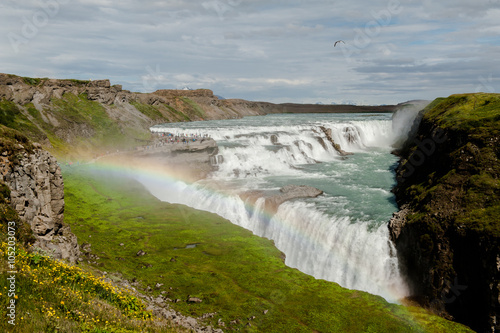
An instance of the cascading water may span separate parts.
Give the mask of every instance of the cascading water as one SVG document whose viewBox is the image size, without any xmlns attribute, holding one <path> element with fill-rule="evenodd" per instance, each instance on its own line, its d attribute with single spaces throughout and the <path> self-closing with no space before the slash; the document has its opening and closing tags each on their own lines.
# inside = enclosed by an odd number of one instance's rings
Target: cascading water
<svg viewBox="0 0 500 333">
<path fill-rule="evenodd" d="M 397 159 L 390 154 L 392 144 L 397 139 L 394 135 L 389 115 L 333 114 L 329 115 L 277 115 L 230 120 L 158 125 L 151 130 L 180 134 L 209 135 L 219 143 L 219 156 L 213 157 L 219 169 L 207 179 L 191 185 L 180 182 L 168 187 L 156 181 L 140 179 L 155 196 L 162 200 L 216 213 L 260 236 L 274 239 L 276 246 L 286 254 L 286 264 L 318 278 L 336 282 L 347 288 L 361 290 L 380 295 L 392 302 L 407 295 L 406 285 L 400 277 L 395 249 L 389 239 L 387 222 L 397 208 L 390 190 L 394 184 L 392 169 Z M 312 199 L 298 199 L 282 203 L 276 211 L 265 210 L 264 198 L 259 198 L 251 206 L 238 195 L 254 189 L 275 191 L 288 184 L 313 186 L 325 192 L 322 196 Z M 355 153 L 347 158 L 340 156 L 319 126 L 331 129 L 331 137 L 343 150 Z"/>
</svg>

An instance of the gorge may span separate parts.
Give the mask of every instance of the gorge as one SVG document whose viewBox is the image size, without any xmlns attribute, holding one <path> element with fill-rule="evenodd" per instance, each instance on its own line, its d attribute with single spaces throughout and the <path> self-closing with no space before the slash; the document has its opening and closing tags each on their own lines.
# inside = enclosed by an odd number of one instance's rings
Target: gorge
<svg viewBox="0 0 500 333">
<path fill-rule="evenodd" d="M 409 295 L 408 300 L 422 305 L 445 317 L 465 324 L 479 332 L 493 332 L 499 329 L 497 322 L 499 285 L 498 257 L 499 157 L 498 145 L 499 97 L 494 94 L 456 95 L 434 101 L 419 116 L 412 132 L 411 126 L 404 129 L 415 134 L 399 146 L 397 157 L 389 154 L 394 140 L 385 136 L 392 131 L 389 117 L 377 111 L 394 111 L 395 107 L 370 107 L 353 110 L 375 112 L 358 119 L 352 114 L 346 115 L 342 127 L 326 122 L 322 115 L 282 114 L 295 111 L 316 113 L 319 109 L 345 113 L 351 106 L 294 106 L 236 100 L 218 100 L 211 91 L 160 91 L 149 94 L 132 93 L 110 84 L 108 80 L 94 81 L 32 79 L 3 74 L 0 78 L 0 118 L 2 126 L 2 180 L 9 188 L 9 205 L 30 223 L 39 246 L 56 257 L 75 262 L 79 255 L 76 239 L 63 222 L 61 165 L 86 161 L 117 150 L 133 154 L 136 147 L 152 144 L 149 129 L 152 125 L 185 121 L 225 119 L 231 124 L 209 133 L 219 144 L 217 155 L 221 155 L 216 177 L 225 177 L 225 189 L 241 189 L 243 180 L 252 180 L 245 185 L 252 191 L 264 184 L 273 196 L 286 185 L 303 185 L 304 175 L 328 174 L 328 180 L 337 179 L 336 186 L 342 187 L 345 180 L 333 171 L 343 166 L 353 182 L 364 184 L 355 166 L 369 166 L 373 159 L 385 160 L 384 168 L 367 170 L 380 184 L 352 191 L 354 199 L 346 201 L 335 191 L 303 201 L 286 201 L 278 205 L 279 220 L 268 217 L 255 224 L 254 233 L 266 236 L 275 234 L 278 224 L 289 219 L 303 220 L 307 217 L 331 226 L 331 214 L 356 205 L 363 214 L 351 214 L 348 219 L 339 219 L 339 228 L 323 234 L 339 236 L 333 243 L 342 244 L 343 240 L 359 240 L 357 247 L 364 248 L 362 238 L 374 230 L 384 245 L 372 253 L 367 247 L 353 257 L 338 255 L 335 262 L 347 267 L 353 261 L 370 261 L 368 255 L 387 259 L 385 269 L 375 260 L 367 276 L 377 276 L 378 280 L 387 280 L 386 272 L 400 272 L 393 281 L 406 280 L 408 290 L 398 294 Z M 250 134 L 243 126 L 233 126 L 244 116 L 265 116 L 278 123 L 271 132 L 268 126 Z M 340 278 L 347 286 L 380 294 L 377 283 L 369 286 L 369 279 L 357 279 L 355 268 Z M 183 133 L 208 132 L 207 121 L 168 125 L 181 128 Z M 297 257 L 287 256 L 291 267 L 306 266 L 312 261 L 299 255 L 310 253 L 295 246 L 286 251 L 296 251 Z M 362 233 L 353 229 L 350 219 L 357 220 L 371 214 L 378 220 Z M 305 117 L 306 123 L 322 118 L 314 124 L 293 130 L 284 123 L 287 117 Z M 238 195 L 232 214 L 242 213 L 251 217 L 240 224 L 251 223 L 252 213 Z M 381 200 L 369 207 L 361 194 L 378 190 Z M 397 208 L 389 192 L 393 184 L 396 203 L 401 209 L 388 225 L 383 225 Z M 325 261 L 309 265 L 310 272 L 319 271 L 329 257 L 325 254 Z M 312 180 L 312 186 L 322 190 L 327 178 Z M 204 201 L 195 193 L 197 204 L 216 207 L 215 201 Z M 354 155 L 339 156 L 334 144 Z M 84 235 L 80 228 L 80 221 L 71 227 Z M 253 203 L 254 207 L 265 204 L 258 198 Z M 271 163 L 271 155 L 280 156 L 276 163 Z M 248 142 L 258 153 L 250 153 Z M 397 185 L 391 174 L 395 167 Z M 304 248 L 315 246 L 305 241 Z M 26 141 L 16 130 L 30 138 Z M 57 157 L 59 164 L 45 150 Z M 374 147 L 373 155 L 365 151 Z M 336 166 L 326 171 L 321 167 Z M 281 239 L 274 240 L 279 248 Z M 286 175 L 286 181 L 276 174 Z M 372 207 L 386 207 L 379 211 Z M 208 253 L 219 253 L 215 248 Z M 319 210 L 310 210 L 316 204 Z"/>
</svg>

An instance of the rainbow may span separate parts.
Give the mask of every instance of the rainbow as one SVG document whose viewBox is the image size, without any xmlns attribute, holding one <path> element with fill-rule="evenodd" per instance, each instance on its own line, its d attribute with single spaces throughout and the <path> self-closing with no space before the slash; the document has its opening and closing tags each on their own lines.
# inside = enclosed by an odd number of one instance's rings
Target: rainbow
<svg viewBox="0 0 500 333">
<path fill-rule="evenodd" d="M 347 249 L 337 249 L 336 253 L 331 253 L 332 241 L 323 235 L 317 236 L 308 224 L 293 223 L 287 218 L 286 209 L 279 209 L 277 213 L 264 209 L 263 199 L 259 199 L 252 204 L 249 200 L 243 201 L 234 190 L 229 190 L 205 181 L 194 183 L 181 172 L 151 163 L 144 163 L 116 158 L 103 160 L 93 164 L 92 168 L 103 174 L 110 173 L 134 179 L 142 184 L 158 199 L 171 203 L 185 204 L 194 208 L 218 214 L 234 223 L 247 229 L 259 236 L 270 238 L 258 226 L 264 224 L 269 227 L 279 231 L 281 238 L 292 239 L 304 249 L 314 249 L 319 252 L 329 254 L 329 261 L 349 262 L 350 255 Z M 364 290 L 382 296 L 388 301 L 398 303 L 407 295 L 407 290 L 398 285 L 391 286 L 385 281 L 378 281 L 371 281 L 375 288 Z M 371 273 L 369 269 L 361 265 L 356 265 L 353 275 L 370 279 Z M 312 272 L 304 272 L 319 278 L 342 284 L 342 281 L 326 278 L 322 275 L 317 276 Z M 296 262 L 291 262 L 287 257 L 286 265 L 303 270 Z M 288 255 L 287 250 L 281 246 L 279 239 L 274 239 L 277 247 Z M 281 205 L 286 208 L 287 203 Z"/>
</svg>

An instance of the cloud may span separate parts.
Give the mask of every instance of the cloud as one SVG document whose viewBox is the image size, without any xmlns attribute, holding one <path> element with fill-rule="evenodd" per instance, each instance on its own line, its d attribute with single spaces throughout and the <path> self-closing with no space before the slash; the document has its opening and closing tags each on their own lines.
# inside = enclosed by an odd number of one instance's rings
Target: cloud
<svg viewBox="0 0 500 333">
<path fill-rule="evenodd" d="M 192 1 L 168 0 L 123 1 L 109 0 L 34 0 L 18 1 L 8 0 L 1 3 L 3 16 L 0 25 L 0 71 L 27 76 L 41 75 L 62 78 L 108 78 L 130 90 L 144 91 L 188 85 L 194 88 L 209 88 L 222 96 L 281 102 L 325 102 L 352 100 L 367 101 L 375 104 L 394 103 L 415 98 L 431 98 L 449 93 L 475 90 L 478 84 L 500 93 L 499 31 L 500 0 L 419 1 L 409 0 L 389 0 L 382 2 L 363 0 L 340 2 L 325 0 L 251 0 L 202 0 Z M 334 48 L 333 44 L 338 38 L 347 42 Z"/>
</svg>

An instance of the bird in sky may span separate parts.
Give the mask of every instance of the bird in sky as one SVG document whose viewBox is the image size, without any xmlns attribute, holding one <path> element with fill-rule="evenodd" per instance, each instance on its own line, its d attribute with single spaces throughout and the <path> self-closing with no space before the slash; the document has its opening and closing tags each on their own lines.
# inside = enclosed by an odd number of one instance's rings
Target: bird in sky
<svg viewBox="0 0 500 333">
<path fill-rule="evenodd" d="M 337 47 L 335 46 L 339 43 L 344 43 L 344 44 L 346 43 L 342 40 L 339 40 L 334 43 L 334 47 Z"/>
</svg>

